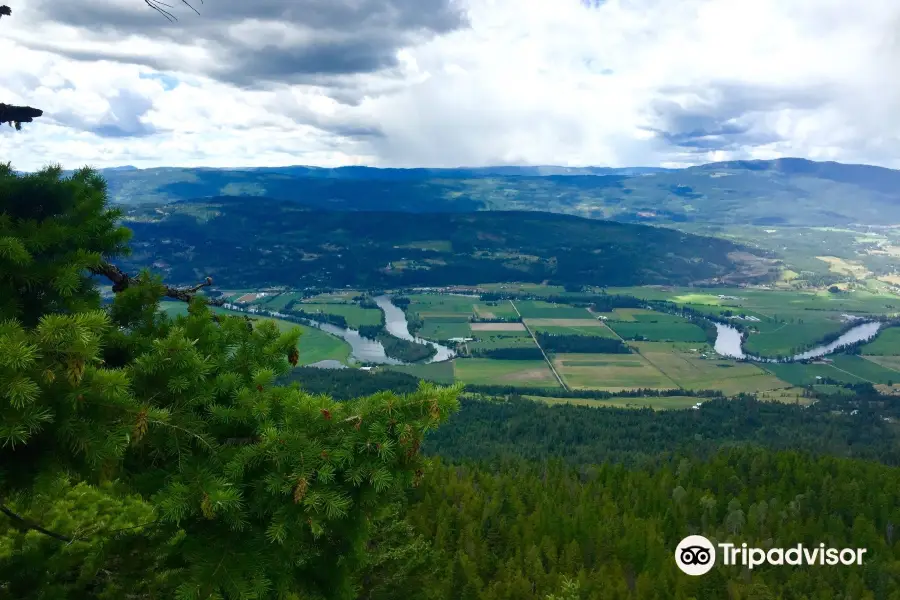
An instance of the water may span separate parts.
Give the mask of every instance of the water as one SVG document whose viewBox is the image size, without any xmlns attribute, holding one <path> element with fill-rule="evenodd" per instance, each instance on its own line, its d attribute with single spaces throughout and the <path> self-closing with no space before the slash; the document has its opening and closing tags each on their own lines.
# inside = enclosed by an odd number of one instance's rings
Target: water
<svg viewBox="0 0 900 600">
<path fill-rule="evenodd" d="M 385 317 L 385 327 L 390 334 L 402 339 L 420 344 L 430 345 L 435 348 L 437 352 L 428 362 L 440 362 L 448 360 L 455 356 L 455 352 L 449 348 L 431 341 L 416 337 L 411 335 L 408 328 L 408 323 L 405 313 L 398 307 L 393 304 L 388 296 L 383 295 L 374 298 L 375 302 L 384 313 Z"/>
<path fill-rule="evenodd" d="M 869 340 L 875 337 L 881 327 L 881 322 L 867 322 L 854 327 L 843 334 L 836 340 L 829 344 L 817 347 L 789 358 L 784 362 L 790 362 L 806 360 L 817 358 L 830 354 L 841 348 L 863 341 Z M 746 354 L 741 348 L 741 333 L 732 326 L 716 323 L 717 335 L 715 346 L 715 350 L 720 355 L 760 362 L 780 362 L 775 359 L 758 357 Z"/>
<path fill-rule="evenodd" d="M 385 353 L 384 347 L 380 342 L 362 337 L 356 330 L 342 328 L 331 324 L 312 321 L 307 321 L 308 324 L 345 340 L 351 347 L 351 358 L 358 362 L 396 365 L 403 364 L 402 361 L 388 357 Z"/>
</svg>

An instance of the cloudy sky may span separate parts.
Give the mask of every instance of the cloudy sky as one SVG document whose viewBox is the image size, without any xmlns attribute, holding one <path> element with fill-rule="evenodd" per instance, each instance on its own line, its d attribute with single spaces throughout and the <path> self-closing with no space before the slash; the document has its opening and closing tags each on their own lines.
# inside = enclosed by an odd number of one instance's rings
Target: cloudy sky
<svg viewBox="0 0 900 600">
<path fill-rule="evenodd" d="M 220 166 L 310 165 L 441 166 L 517 164 L 680 166 L 718 160 L 791 156 L 900 167 L 900 1 L 888 0 L 207 0 L 195 3 L 199 15 L 181 4 L 169 10 L 178 18 L 171 23 L 140 0 L 2 0 L 14 13 L 0 20 L 0 102 L 43 108 L 45 116 L 19 131 L 0 129 L 0 159 L 29 170 L 56 161 L 66 166 Z"/>
</svg>

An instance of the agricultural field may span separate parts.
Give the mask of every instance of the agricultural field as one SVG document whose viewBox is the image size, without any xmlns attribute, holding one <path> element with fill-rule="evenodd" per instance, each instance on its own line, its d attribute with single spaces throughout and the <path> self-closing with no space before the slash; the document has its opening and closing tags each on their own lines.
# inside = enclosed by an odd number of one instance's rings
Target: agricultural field
<svg viewBox="0 0 900 600">
<path fill-rule="evenodd" d="M 381 322 L 382 310 L 375 308 L 364 308 L 356 304 L 338 303 L 311 303 L 303 302 L 302 305 L 295 307 L 309 313 L 322 313 L 339 315 L 345 318 L 349 327 L 354 329 L 364 325 L 377 325 Z"/>
<path fill-rule="evenodd" d="M 470 384 L 495 385 L 507 385 L 523 387 L 551 388 L 560 386 L 546 363 L 542 361 L 495 360 L 474 358 L 453 359 L 454 379 L 458 382 Z"/>
<path fill-rule="evenodd" d="M 517 317 L 515 310 L 511 304 L 507 301 L 499 301 L 495 302 L 477 302 L 472 305 L 473 310 L 476 316 L 481 319 L 506 318 L 510 318 Z"/>
<path fill-rule="evenodd" d="M 416 314 L 424 320 L 439 318 L 446 318 L 467 320 L 474 315 L 474 304 L 480 304 L 479 298 L 461 296 L 430 294 L 412 294 L 407 296 L 410 300 L 409 311 Z"/>
<path fill-rule="evenodd" d="M 900 327 L 892 327 L 879 332 L 878 336 L 871 342 L 865 345 L 861 349 L 861 354 L 866 355 L 893 356 L 900 355 Z"/>
<path fill-rule="evenodd" d="M 898 372 L 898 379 L 900 379 L 900 355 L 889 356 L 875 355 L 867 355 L 863 357 L 884 367 Z"/>
<path fill-rule="evenodd" d="M 849 355 L 834 355 L 830 357 L 831 362 L 819 362 L 811 364 L 794 363 L 782 364 L 766 364 L 765 369 L 777 375 L 779 378 L 798 386 L 812 385 L 826 378 L 842 383 L 854 384 L 863 383 L 884 384 L 900 382 L 900 372 L 894 370 L 862 357 Z"/>
<path fill-rule="evenodd" d="M 675 387 L 691 390 L 713 389 L 720 390 L 727 395 L 775 390 L 791 387 L 790 383 L 783 381 L 752 364 L 732 361 L 703 358 L 702 353 L 674 349 L 665 344 L 647 343 L 640 343 L 639 352 L 649 363 L 676 384 Z"/>
<path fill-rule="evenodd" d="M 669 341 L 702 343 L 706 341 L 706 335 L 700 327 L 690 322 L 676 323 L 678 322 L 661 323 L 639 322 L 609 322 L 609 327 L 622 338 L 627 340 L 637 338 L 652 341 Z"/>
<path fill-rule="evenodd" d="M 624 398 L 597 399 L 583 398 L 565 398 L 534 396 L 523 396 L 528 399 L 552 405 L 565 404 L 594 407 L 606 407 L 636 409 L 670 410 L 689 409 L 699 402 L 703 402 L 708 399 L 688 396 Z"/>
<path fill-rule="evenodd" d="M 525 332 L 525 327 L 522 323 L 516 322 L 506 323 L 489 322 L 485 323 L 471 323 L 469 327 L 471 332 Z"/>
<path fill-rule="evenodd" d="M 448 340 L 452 338 L 463 338 L 472 337 L 473 333 L 471 329 L 469 321 L 460 321 L 440 320 L 428 319 L 424 324 L 422 328 L 416 332 L 416 336 L 435 341 Z"/>
<path fill-rule="evenodd" d="M 477 332 L 472 335 L 477 340 L 466 344 L 470 351 L 483 350 L 490 350 L 502 348 L 535 347 L 535 343 L 531 336 L 525 331 L 519 331 L 493 332 Z"/>
<path fill-rule="evenodd" d="M 514 301 L 516 308 L 524 319 L 541 319 L 545 318 L 556 319 L 591 319 L 591 314 L 587 309 L 535 300 Z"/>
<path fill-rule="evenodd" d="M 452 361 L 444 361 L 446 362 L 404 365 L 388 365 L 377 367 L 381 370 L 390 370 L 405 373 L 426 380 L 436 382 L 443 385 L 450 385 L 454 383 L 454 366 Z"/>
<path fill-rule="evenodd" d="M 582 320 L 548 319 L 526 320 L 529 327 L 536 333 L 542 333 L 556 335 L 577 335 L 616 338 L 616 334 L 609 328 L 601 323 L 596 321 L 588 324 L 578 325 Z M 549 321 L 559 323 L 552 325 L 536 325 L 535 321 Z M 571 325 L 566 323 L 574 323 Z"/>
<path fill-rule="evenodd" d="M 655 389 L 673 389 L 679 387 L 638 354 L 560 354 L 553 357 L 554 367 L 571 389 L 594 389 L 610 391 L 617 391 L 640 388 Z"/>
<path fill-rule="evenodd" d="M 268 310 L 282 312 L 288 304 L 293 301 L 298 301 L 302 299 L 302 295 L 300 293 L 292 292 L 288 292 L 266 297 L 265 297 L 254 303 L 261 306 Z"/>
</svg>

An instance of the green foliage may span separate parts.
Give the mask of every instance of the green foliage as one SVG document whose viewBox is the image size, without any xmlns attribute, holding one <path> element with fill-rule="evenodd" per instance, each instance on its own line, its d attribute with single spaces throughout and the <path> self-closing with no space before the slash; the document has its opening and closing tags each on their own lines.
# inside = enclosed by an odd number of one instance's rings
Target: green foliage
<svg viewBox="0 0 900 600">
<path fill-rule="evenodd" d="M 445 599 L 584 598 L 654 600 L 705 598 L 898 598 L 897 546 L 894 525 L 900 518 L 900 473 L 897 468 L 861 461 L 749 448 L 721 450 L 703 461 L 676 457 L 653 467 L 633 468 L 610 464 L 576 467 L 553 461 L 532 463 L 516 460 L 474 465 L 440 464 L 415 496 L 406 516 L 417 532 L 431 539 L 441 554 L 440 571 L 429 584 L 435 597 Z M 744 568 L 718 564 L 704 577 L 682 575 L 674 562 L 674 548 L 688 534 L 701 534 L 713 540 L 765 548 L 797 545 L 866 548 L 864 566 L 763 567 L 754 569 L 750 578 Z"/>
<path fill-rule="evenodd" d="M 280 331 L 274 322 L 215 315 L 200 297 L 190 303 L 188 314 L 171 318 L 158 309 L 164 286 L 145 272 L 105 309 L 85 270 L 124 252 L 128 231 L 115 226 L 117 213 L 107 209 L 103 181 L 86 169 L 66 180 L 54 169 L 19 178 L 7 168 L 0 176 L 0 231 L 5 242 L 0 282 L 5 301 L 0 329 L 0 501 L 13 516 L 0 531 L 0 590 L 15 590 L 14 598 L 121 598 L 125 590 L 140 597 L 213 598 L 351 598 L 356 595 L 368 537 L 395 500 L 421 479 L 426 465 L 418 452 L 423 435 L 455 410 L 457 390 L 424 384 L 405 396 L 386 392 L 345 402 L 274 384 L 290 371 L 300 330 Z M 72 542 L 65 543 L 38 530 L 38 526 Z"/>
<path fill-rule="evenodd" d="M 197 268 L 212 275 L 220 286 L 239 288 L 285 285 L 294 288 L 321 286 L 368 288 L 516 281 L 619 285 L 682 284 L 732 274 L 740 267 L 729 256 L 739 248 L 729 241 L 686 234 L 667 229 L 535 212 L 480 212 L 461 214 L 311 210 L 293 203 L 263 198 L 254 199 L 223 197 L 142 209 L 130 213 L 136 241 L 146 253 L 140 260 L 166 263 L 167 279 L 180 283 L 194 283 Z M 563 315 L 554 307 L 526 303 L 520 308 L 523 316 Z M 447 245 L 427 248 L 409 246 L 424 240 L 446 241 Z M 589 318 L 585 309 L 568 308 L 570 316 Z M 193 259 L 184 261 L 184 254 L 190 246 Z M 252 248 L 239 240 L 253 239 Z M 194 244 L 200 238 L 210 243 Z"/>
</svg>

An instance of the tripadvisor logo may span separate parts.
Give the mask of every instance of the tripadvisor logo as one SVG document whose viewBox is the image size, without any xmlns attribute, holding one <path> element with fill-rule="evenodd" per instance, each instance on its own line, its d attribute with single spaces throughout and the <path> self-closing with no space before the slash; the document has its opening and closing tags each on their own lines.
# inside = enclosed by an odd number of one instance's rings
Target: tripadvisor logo
<svg viewBox="0 0 900 600">
<path fill-rule="evenodd" d="M 715 564 L 716 550 L 714 546 L 707 538 L 697 535 L 692 535 L 681 540 L 676 549 L 675 556 L 676 563 L 681 570 L 688 575 L 697 576 L 705 574 L 712 569 Z"/>
<path fill-rule="evenodd" d="M 831 548 L 822 543 L 813 547 L 806 547 L 801 544 L 788 548 L 772 548 L 767 550 L 760 548 L 749 547 L 746 543 L 739 545 L 723 542 L 717 544 L 722 559 L 721 564 L 728 566 L 745 566 L 751 569 L 765 564 L 778 566 L 783 565 L 797 566 L 806 565 L 834 566 L 839 565 L 862 565 L 863 556 L 868 550 L 863 548 Z M 703 536 L 691 535 L 680 541 L 675 552 L 676 565 L 685 573 L 694 576 L 706 574 L 715 566 L 717 553 L 716 545 Z"/>
</svg>

